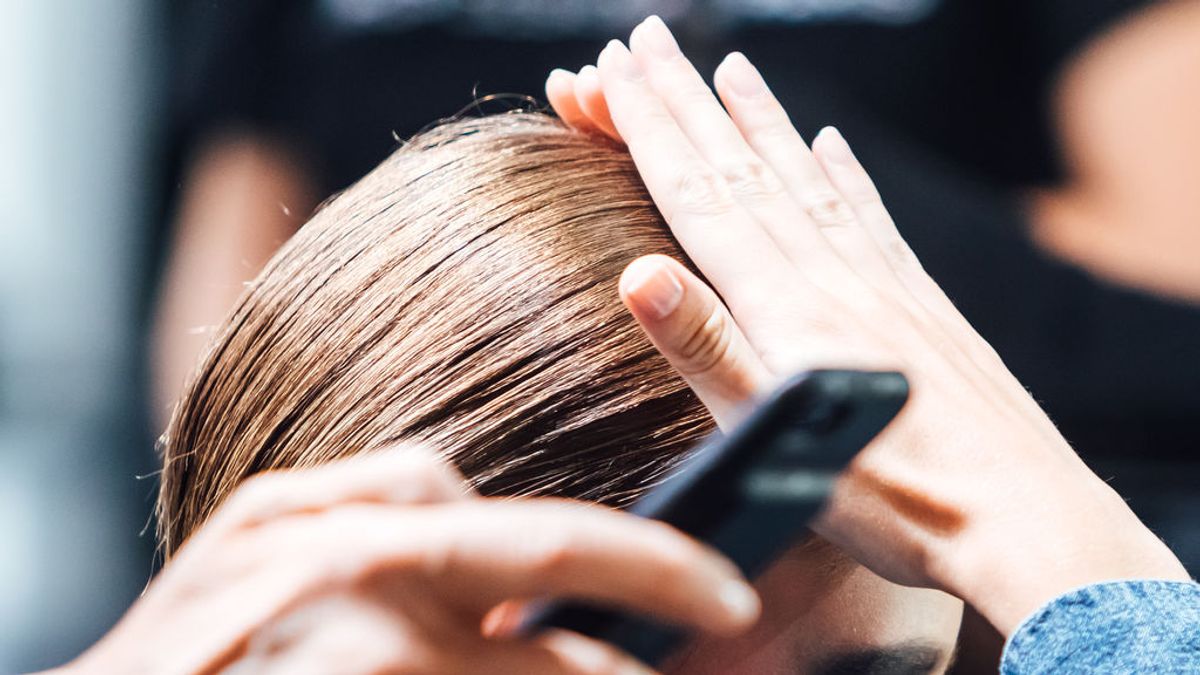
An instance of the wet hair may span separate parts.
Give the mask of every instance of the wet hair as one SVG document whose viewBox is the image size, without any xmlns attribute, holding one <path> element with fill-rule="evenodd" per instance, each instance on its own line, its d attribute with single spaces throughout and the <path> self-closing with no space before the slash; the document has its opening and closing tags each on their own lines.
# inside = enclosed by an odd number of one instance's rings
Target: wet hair
<svg viewBox="0 0 1200 675">
<path fill-rule="evenodd" d="M 618 298 L 617 283 L 625 264 L 650 252 L 687 260 L 651 201 L 627 152 L 611 142 L 575 132 L 548 115 L 525 112 L 454 121 L 422 133 L 405 144 L 368 175 L 320 209 L 278 253 L 248 287 L 217 334 L 176 407 L 162 442 L 164 466 L 158 505 L 160 539 L 169 557 L 244 479 L 258 472 L 316 465 L 412 439 L 440 451 L 485 495 L 560 495 L 622 506 L 666 472 L 714 424 L 703 408 L 641 332 Z"/>
</svg>

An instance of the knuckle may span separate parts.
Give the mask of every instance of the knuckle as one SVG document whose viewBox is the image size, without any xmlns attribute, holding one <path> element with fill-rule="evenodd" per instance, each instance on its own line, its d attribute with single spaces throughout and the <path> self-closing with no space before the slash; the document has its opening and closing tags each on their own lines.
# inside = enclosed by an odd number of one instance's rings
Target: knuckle
<svg viewBox="0 0 1200 675">
<path fill-rule="evenodd" d="M 268 515 L 279 501 L 281 495 L 285 492 L 290 481 L 282 474 L 274 472 L 263 472 L 251 476 L 243 480 L 230 496 L 225 507 L 225 511 L 241 522 L 251 524 Z"/>
<path fill-rule="evenodd" d="M 560 530 L 556 531 L 544 531 L 530 544 L 528 554 L 528 566 L 531 573 L 538 577 L 551 579 L 564 577 L 574 569 L 582 557 L 582 548 L 575 536 L 568 531 Z"/>
<path fill-rule="evenodd" d="M 782 186 L 774 174 L 763 161 L 753 158 L 723 164 L 718 168 L 719 172 L 733 194 L 740 196 L 760 199 L 776 196 L 782 194 Z"/>
<path fill-rule="evenodd" d="M 412 572 L 423 560 L 422 556 L 428 552 L 404 537 L 394 536 L 384 540 L 343 534 L 354 529 L 369 531 L 380 523 L 372 518 L 372 508 L 364 506 L 348 506 L 341 508 L 338 514 L 329 513 L 310 517 L 293 529 L 298 555 L 307 555 L 320 585 L 331 588 L 358 587 L 370 582 L 385 572 L 394 574 Z M 319 551 L 313 549 L 312 541 L 327 542 L 340 542 L 339 546 L 323 546 Z"/>
<path fill-rule="evenodd" d="M 677 211 L 684 214 L 701 215 L 722 215 L 727 213 L 733 208 L 733 199 L 729 186 L 718 172 L 706 167 L 683 172 L 676 178 L 675 191 L 677 199 Z"/>
<path fill-rule="evenodd" d="M 463 479 L 449 463 L 430 450 L 422 446 L 407 446 L 394 451 L 382 451 L 381 473 L 374 466 L 372 479 L 378 486 L 383 499 L 401 503 L 421 503 L 439 501 L 453 498 L 456 494 L 465 494 L 466 488 Z"/>
<path fill-rule="evenodd" d="M 440 462 L 428 457 L 419 457 L 414 459 L 408 466 L 405 472 L 408 478 L 422 485 L 431 485 L 443 482 L 447 476 L 443 466 Z"/>
<path fill-rule="evenodd" d="M 818 227 L 846 227 L 856 223 L 856 215 L 842 196 L 830 190 L 820 190 L 805 198 L 803 204 L 805 210 Z"/>
<path fill-rule="evenodd" d="M 729 359 L 733 341 L 733 328 L 727 316 L 718 308 L 714 308 L 703 320 L 695 324 L 686 334 L 678 349 L 680 364 L 679 368 L 684 376 L 695 376 L 709 373 L 719 368 Z"/>
<path fill-rule="evenodd" d="M 923 268 L 915 253 L 904 239 L 897 234 L 885 237 L 881 243 L 881 247 L 890 260 L 900 266 L 912 267 L 917 271 L 923 271 Z"/>
<path fill-rule="evenodd" d="M 453 485 L 457 483 L 448 467 L 441 461 L 427 455 L 420 455 L 407 462 L 400 472 L 400 487 L 404 493 L 411 494 L 415 497 L 434 497 L 446 487 Z"/>
</svg>

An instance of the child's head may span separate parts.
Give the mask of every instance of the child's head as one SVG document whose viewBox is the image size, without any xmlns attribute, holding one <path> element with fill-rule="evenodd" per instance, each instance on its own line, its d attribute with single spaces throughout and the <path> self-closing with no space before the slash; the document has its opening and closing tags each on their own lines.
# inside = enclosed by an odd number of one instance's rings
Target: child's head
<svg viewBox="0 0 1200 675">
<path fill-rule="evenodd" d="M 525 112 L 452 122 L 420 135 L 315 214 L 251 284 L 218 335 L 175 412 L 165 440 L 160 522 L 168 556 L 248 475 L 270 469 L 310 466 L 415 437 L 440 450 L 485 494 L 558 495 L 621 504 L 664 470 L 714 424 L 686 386 L 648 342 L 618 299 L 617 282 L 624 265 L 646 252 L 684 256 L 643 188 L 629 156 L 614 144 L 573 133 L 549 116 Z"/>
<path fill-rule="evenodd" d="M 258 471 L 315 465 L 413 438 L 443 452 L 483 494 L 566 496 L 620 505 L 640 493 L 715 425 L 682 380 L 652 347 L 618 298 L 617 283 L 624 266 L 641 255 L 659 253 L 687 260 L 647 194 L 629 156 L 615 144 L 572 132 L 547 115 L 523 113 L 452 122 L 420 135 L 314 216 L 251 284 L 217 336 L 175 411 L 164 442 L 164 468 L 159 510 L 163 546 L 171 556 L 241 482 Z M 938 592 L 898 587 L 869 572 L 820 540 L 812 538 L 792 549 L 757 582 L 764 599 L 764 618 L 747 637 L 697 643 L 686 662 L 687 672 L 940 672 L 950 658 L 962 604 Z"/>
</svg>

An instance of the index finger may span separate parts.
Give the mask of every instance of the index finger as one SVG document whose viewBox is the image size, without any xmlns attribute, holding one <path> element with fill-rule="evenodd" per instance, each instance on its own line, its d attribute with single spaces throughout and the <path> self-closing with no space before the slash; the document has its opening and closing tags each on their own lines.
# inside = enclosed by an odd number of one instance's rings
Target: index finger
<svg viewBox="0 0 1200 675">
<path fill-rule="evenodd" d="M 575 92 L 577 77 L 575 73 L 562 69 L 555 69 L 548 75 L 545 85 L 545 93 L 552 108 L 561 120 L 569 126 L 580 131 L 598 133 L 598 130 L 584 112 L 576 99 Z"/>
<path fill-rule="evenodd" d="M 379 507 L 363 507 L 345 519 L 328 521 L 328 532 L 305 532 L 306 541 L 321 540 L 335 569 L 363 569 L 386 587 L 391 582 L 411 591 L 413 580 L 445 602 L 479 618 L 500 603 L 514 598 L 571 597 L 650 614 L 669 621 L 727 634 L 746 627 L 756 619 L 760 608 L 756 594 L 732 563 L 669 526 L 596 505 L 544 498 L 511 500 L 487 499 L 427 506 L 399 512 Z"/>
<path fill-rule="evenodd" d="M 410 443 L 403 443 L 396 446 L 338 460 L 313 468 L 279 469 L 255 474 L 244 480 L 215 514 L 212 525 L 197 533 L 228 527 L 250 528 L 289 515 L 316 513 L 352 503 L 386 503 L 412 505 L 460 500 L 472 497 L 472 492 L 458 472 L 429 449 Z"/>
<path fill-rule="evenodd" d="M 612 119 L 626 143 L 641 176 L 656 204 L 684 249 L 726 300 L 736 316 L 739 306 L 773 296 L 773 290 L 783 286 L 786 260 L 776 244 L 762 228 L 736 201 L 729 186 L 721 175 L 702 158 L 658 95 L 653 91 L 630 52 L 615 39 L 601 52 L 598 63 L 605 96 Z M 752 265 L 757 274 L 746 275 L 747 265 Z"/>
</svg>

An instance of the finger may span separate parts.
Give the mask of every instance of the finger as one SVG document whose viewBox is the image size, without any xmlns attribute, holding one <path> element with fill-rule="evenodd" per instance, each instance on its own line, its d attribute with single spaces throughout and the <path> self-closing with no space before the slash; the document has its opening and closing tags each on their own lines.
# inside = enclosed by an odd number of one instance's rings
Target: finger
<svg viewBox="0 0 1200 675">
<path fill-rule="evenodd" d="M 481 623 L 481 632 L 485 637 L 494 638 L 514 635 L 520 627 L 529 602 L 523 599 L 511 599 L 503 602 L 489 610 L 485 615 Z"/>
<path fill-rule="evenodd" d="M 247 639 L 244 647 L 233 663 L 220 668 L 219 672 L 235 675 L 255 675 L 263 673 L 312 673 L 327 672 L 336 665 L 338 672 L 349 673 L 393 672 L 398 664 L 404 664 L 409 670 L 434 672 L 435 663 L 426 662 L 411 646 L 410 631 L 401 616 L 390 607 L 367 596 L 335 593 L 306 599 L 259 626 Z"/>
<path fill-rule="evenodd" d="M 892 268 L 897 278 L 914 298 L 924 306 L 958 350 L 978 366 L 984 376 L 1007 385 L 1014 379 L 993 348 L 981 338 L 937 283 L 930 277 L 898 230 L 884 204 L 876 186 L 837 128 L 827 127 L 818 134 L 813 143 L 813 151 L 835 188 L 843 194 L 864 228 L 872 237 Z M 1030 396 L 1022 395 L 1008 397 L 1013 405 L 1028 412 L 1039 412 L 1032 419 L 1045 419 L 1036 402 Z M 1022 387 L 1003 386 L 1002 391 L 1024 391 Z"/>
<path fill-rule="evenodd" d="M 830 182 L 823 169 L 792 124 L 786 112 L 773 95 L 757 70 L 742 54 L 735 52 L 726 57 L 717 69 L 714 79 L 717 90 L 741 134 L 753 149 L 780 178 L 788 191 L 827 242 L 856 274 L 879 290 L 887 291 L 895 285 L 895 278 L 870 236 L 859 226 L 855 212 Z M 790 250 L 794 260 L 805 252 Z"/>
<path fill-rule="evenodd" d="M 899 279 L 915 294 L 927 300 L 946 297 L 924 271 L 916 257 L 896 228 L 873 182 L 837 129 L 833 127 L 825 127 L 813 141 L 813 152 L 832 185 L 844 198 L 864 230 L 870 235 Z"/>
<path fill-rule="evenodd" d="M 874 240 L 901 283 L 931 310 L 941 317 L 953 317 L 954 322 L 966 322 L 942 290 L 925 271 L 914 253 L 900 234 L 887 210 L 875 185 L 855 156 L 844 138 L 836 128 L 826 127 L 814 139 L 813 152 L 835 188 L 844 196 L 863 228 Z"/>
<path fill-rule="evenodd" d="M 470 496 L 469 489 L 456 471 L 431 452 L 417 446 L 402 446 L 333 462 L 318 468 L 267 472 L 255 475 L 242 484 L 218 515 L 221 520 L 242 527 L 252 527 L 272 519 L 288 515 L 317 512 L 348 503 L 385 503 L 411 505 L 460 500 Z"/>
<path fill-rule="evenodd" d="M 575 597 L 651 614 L 667 620 L 725 633 L 743 628 L 757 617 L 758 599 L 735 567 L 721 556 L 670 527 L 607 508 L 560 500 L 514 500 L 438 508 L 445 514 L 444 524 L 430 526 L 444 533 L 433 542 L 431 551 L 443 546 L 438 568 L 425 568 L 430 581 L 481 614 L 509 597 Z"/>
<path fill-rule="evenodd" d="M 825 268 L 825 258 L 832 256 L 832 251 L 813 223 L 806 220 L 786 191 L 780 179 L 749 145 L 704 80 L 680 50 L 667 26 L 656 16 L 651 16 L 635 28 L 630 38 L 630 48 L 654 90 L 700 155 L 729 185 L 735 197 L 796 263 L 805 263 L 799 268 L 810 275 L 829 276 L 826 269 L 814 269 L 814 264 Z"/>
<path fill-rule="evenodd" d="M 603 92 L 597 68 L 591 65 L 587 65 L 582 68 L 576 78 L 574 94 L 577 105 L 588 118 L 593 127 L 598 129 L 615 140 L 622 141 L 621 137 L 613 123 Z"/>
<path fill-rule="evenodd" d="M 612 41 L 600 54 L 598 67 L 612 119 L 629 149 L 641 176 L 653 198 L 680 243 L 728 304 L 735 317 L 742 309 L 761 304 L 769 288 L 782 288 L 789 264 L 772 240 L 737 203 L 724 179 L 703 160 L 647 81 L 632 55 L 619 41 Z M 751 265 L 758 273 L 748 276 L 744 271 Z"/>
<path fill-rule="evenodd" d="M 653 615 L 665 620 L 725 634 L 745 628 L 758 617 L 758 597 L 733 565 L 724 558 L 668 526 L 596 505 L 549 499 L 500 500 L 484 499 L 408 509 L 367 505 L 325 513 L 317 519 L 278 521 L 262 534 L 262 542 L 277 552 L 312 559 L 312 583 L 327 586 L 331 578 L 375 584 L 395 583 L 400 590 L 416 586 L 473 619 L 476 631 L 484 614 L 505 600 L 548 596 L 577 598 Z M 312 541 L 323 542 L 319 551 L 313 551 Z"/>
<path fill-rule="evenodd" d="M 532 640 L 487 640 L 455 629 L 429 636 L 427 644 L 414 644 L 413 630 L 405 616 L 375 599 L 336 594 L 311 600 L 271 622 L 250 637 L 243 652 L 221 672 L 246 673 L 322 673 L 335 665 L 339 673 L 406 672 L 446 675 L 472 675 L 483 672 L 501 675 L 562 675 L 645 674 L 653 672 L 615 647 L 565 631 L 550 631 Z"/>
<path fill-rule="evenodd" d="M 798 216 L 794 204 L 772 209 L 754 208 L 765 215 L 757 220 L 731 196 L 729 185 L 694 149 L 702 140 L 692 143 L 642 74 L 643 70 L 619 42 L 614 41 L 601 53 L 599 66 L 612 114 L 654 199 L 682 245 L 712 283 L 739 324 L 746 327 L 745 335 L 761 357 L 783 352 L 776 333 L 764 328 L 778 321 L 777 307 L 770 301 L 783 289 L 810 299 L 808 313 L 799 318 L 807 324 L 804 349 L 813 364 L 821 354 L 845 357 L 846 349 L 830 344 L 838 322 L 814 310 L 824 299 L 853 309 L 863 316 L 877 316 L 881 307 L 877 294 L 837 256 L 815 254 L 821 248 L 807 245 L 792 249 L 803 264 L 796 266 L 759 222 L 794 223 Z M 711 93 L 702 92 L 715 107 Z M 901 337 L 913 340 L 912 330 Z"/>
<path fill-rule="evenodd" d="M 577 77 L 574 73 L 561 69 L 555 69 L 549 74 L 545 86 L 545 90 L 548 101 L 560 119 L 569 126 L 580 131 L 599 134 L 603 133 L 591 120 L 582 109 L 576 99 L 575 92 Z"/>
<path fill-rule="evenodd" d="M 683 266 L 667 256 L 651 255 L 634 260 L 623 272 L 619 286 L 621 297 L 653 343 L 685 380 L 723 429 L 734 425 L 756 393 L 768 387 L 772 377 L 717 295 Z"/>
</svg>

